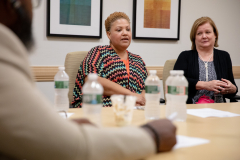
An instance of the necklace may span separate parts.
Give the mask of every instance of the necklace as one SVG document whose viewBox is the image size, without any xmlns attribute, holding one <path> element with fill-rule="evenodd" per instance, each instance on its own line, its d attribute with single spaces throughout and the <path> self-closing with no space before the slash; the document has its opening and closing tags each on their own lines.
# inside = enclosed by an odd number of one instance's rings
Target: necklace
<svg viewBox="0 0 240 160">
<path fill-rule="evenodd" d="M 200 58 L 201 58 L 205 65 L 206 73 L 206 81 L 208 81 L 208 63 L 211 58 L 212 58 L 213 54 L 213 51 L 210 57 L 206 63 L 201 56 L 199 55 L 201 54 L 198 54 Z"/>
</svg>

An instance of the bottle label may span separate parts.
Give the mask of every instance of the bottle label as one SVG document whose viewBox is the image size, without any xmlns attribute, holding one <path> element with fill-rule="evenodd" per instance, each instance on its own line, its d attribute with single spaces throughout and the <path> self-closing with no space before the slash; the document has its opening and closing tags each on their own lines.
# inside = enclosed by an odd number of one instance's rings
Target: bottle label
<svg viewBox="0 0 240 160">
<path fill-rule="evenodd" d="M 167 93 L 169 94 L 173 94 L 173 96 L 176 92 L 176 87 L 174 86 L 167 86 Z"/>
<path fill-rule="evenodd" d="M 167 86 L 168 90 L 167 88 L 167 93 L 174 95 L 188 95 L 188 87 L 182 86 Z"/>
<path fill-rule="evenodd" d="M 152 94 L 159 94 L 160 92 L 160 86 L 155 85 L 157 86 L 150 85 L 146 85 L 145 88 L 145 93 Z"/>
<path fill-rule="evenodd" d="M 188 87 L 182 86 L 178 86 L 176 87 L 177 93 L 177 95 L 188 95 Z"/>
<path fill-rule="evenodd" d="M 58 89 L 65 89 L 69 88 L 69 81 L 55 81 L 55 88 Z"/>
<path fill-rule="evenodd" d="M 92 104 L 101 104 L 102 102 L 102 95 L 100 94 L 83 94 L 83 103 Z"/>
</svg>

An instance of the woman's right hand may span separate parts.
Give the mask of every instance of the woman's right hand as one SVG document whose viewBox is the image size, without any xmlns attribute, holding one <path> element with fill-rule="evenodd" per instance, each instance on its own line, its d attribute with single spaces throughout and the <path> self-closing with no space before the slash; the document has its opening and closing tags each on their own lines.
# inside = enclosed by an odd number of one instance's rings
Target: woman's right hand
<svg viewBox="0 0 240 160">
<path fill-rule="evenodd" d="M 225 87 L 227 87 L 227 83 L 226 83 L 222 81 L 216 80 L 211 80 L 213 81 L 205 82 L 204 85 L 204 89 L 209 91 L 213 91 L 217 93 L 219 93 L 219 92 L 224 90 Z"/>
</svg>

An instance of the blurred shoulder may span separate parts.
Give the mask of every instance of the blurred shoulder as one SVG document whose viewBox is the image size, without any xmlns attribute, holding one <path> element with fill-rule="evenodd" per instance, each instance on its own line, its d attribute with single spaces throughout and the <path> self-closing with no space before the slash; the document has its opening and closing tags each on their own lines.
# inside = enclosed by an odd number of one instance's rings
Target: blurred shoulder
<svg viewBox="0 0 240 160">
<path fill-rule="evenodd" d="M 226 61 L 231 61 L 231 59 L 230 55 L 227 51 L 215 49 L 214 47 L 214 56 L 217 57 L 219 58 L 217 59 L 228 60 Z"/>
<path fill-rule="evenodd" d="M 131 56 L 134 58 L 137 58 L 142 59 L 141 56 L 128 51 L 128 52 L 130 55 Z"/>
<path fill-rule="evenodd" d="M 229 53 L 227 51 L 221 50 L 214 48 L 214 53 L 218 54 L 220 56 L 229 56 Z"/>
<path fill-rule="evenodd" d="M 136 54 L 134 54 L 128 51 L 129 55 L 132 60 L 137 62 L 144 63 L 144 62 L 141 56 Z"/>
<path fill-rule="evenodd" d="M 195 50 L 187 50 L 183 51 L 179 54 L 182 55 L 188 55 L 192 54 L 196 52 Z"/>
<path fill-rule="evenodd" d="M 90 49 L 92 50 L 89 51 L 100 50 L 111 50 L 112 49 L 110 45 L 99 45 L 97 46 L 96 46 Z"/>
<path fill-rule="evenodd" d="M 186 51 L 182 51 L 179 55 L 178 58 L 186 58 L 188 59 L 191 58 L 189 59 L 193 58 L 198 55 L 196 50 L 184 50 Z"/>
<path fill-rule="evenodd" d="M 109 52 L 113 51 L 113 50 L 110 45 L 103 45 L 105 46 L 100 45 L 98 46 L 96 46 L 90 49 L 89 53 L 88 51 L 88 56 L 92 56 L 100 58 L 101 56 L 102 58 L 108 55 L 109 53 Z"/>
</svg>

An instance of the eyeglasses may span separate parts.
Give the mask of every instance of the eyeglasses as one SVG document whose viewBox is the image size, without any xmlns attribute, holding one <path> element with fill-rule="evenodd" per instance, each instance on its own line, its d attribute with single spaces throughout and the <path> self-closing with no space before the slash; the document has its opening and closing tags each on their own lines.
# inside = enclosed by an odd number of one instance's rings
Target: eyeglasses
<svg viewBox="0 0 240 160">
<path fill-rule="evenodd" d="M 38 8 L 40 6 L 41 0 L 32 0 L 32 4 L 33 8 Z"/>
</svg>

